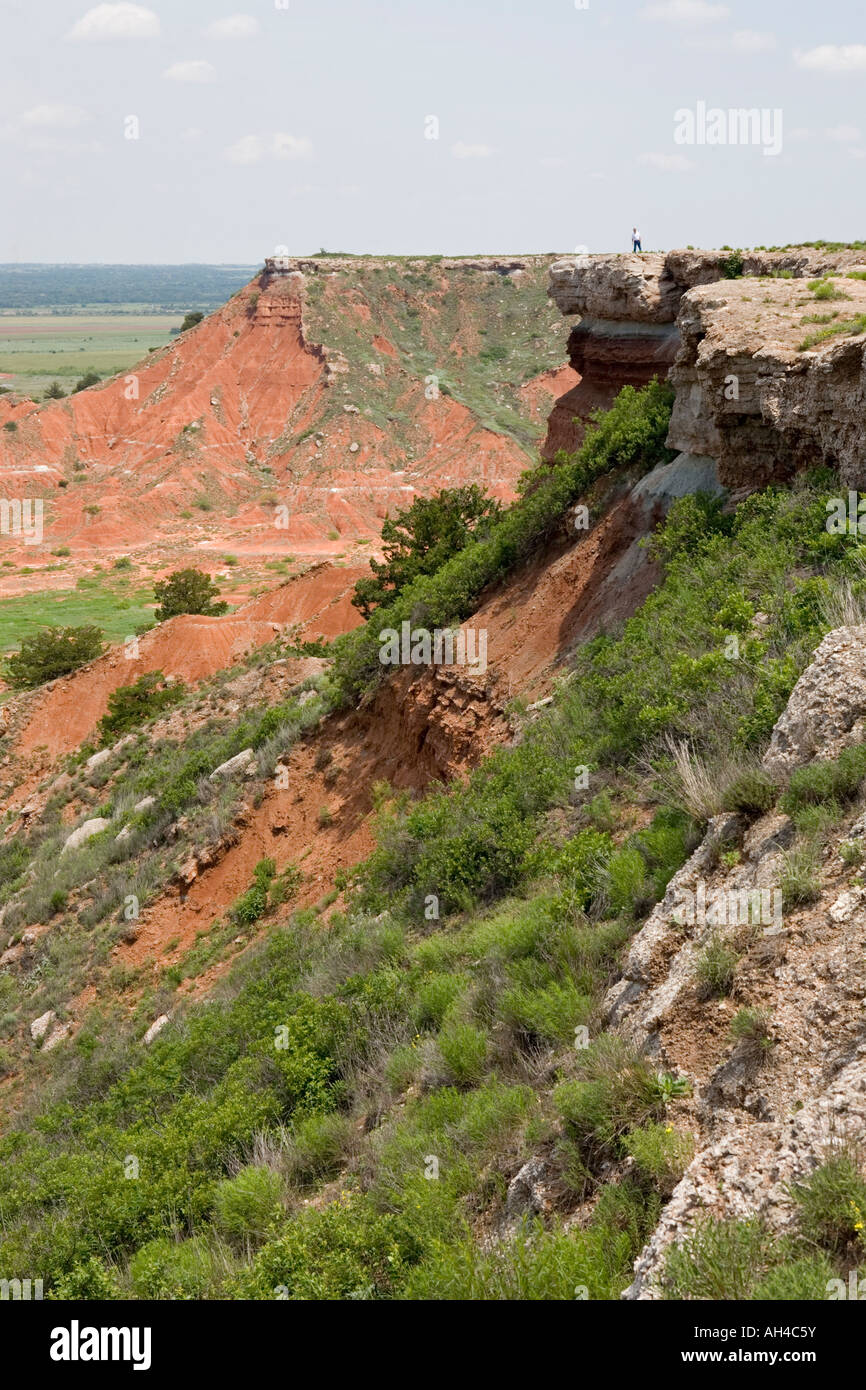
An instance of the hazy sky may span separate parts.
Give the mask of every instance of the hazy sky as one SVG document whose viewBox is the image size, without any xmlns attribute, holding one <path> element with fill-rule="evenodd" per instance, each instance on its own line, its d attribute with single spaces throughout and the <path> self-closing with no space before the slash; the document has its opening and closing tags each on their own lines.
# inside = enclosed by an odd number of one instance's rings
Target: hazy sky
<svg viewBox="0 0 866 1390">
<path fill-rule="evenodd" d="M 863 188 L 866 177 L 866 8 L 863 0 L 587 0 L 473 0 L 237 0 L 183 0 L 87 5 L 86 0 L 0 0 L 0 162 L 3 172 L 0 260 L 152 262 L 207 261 L 255 262 L 276 248 L 445 253 L 627 249 L 632 224 L 639 224 L 645 248 L 783 243 L 811 237 L 845 240 L 866 237 Z M 757 143 L 676 143 L 693 112 L 695 141 L 702 132 L 699 107 L 765 109 L 765 136 Z"/>
</svg>

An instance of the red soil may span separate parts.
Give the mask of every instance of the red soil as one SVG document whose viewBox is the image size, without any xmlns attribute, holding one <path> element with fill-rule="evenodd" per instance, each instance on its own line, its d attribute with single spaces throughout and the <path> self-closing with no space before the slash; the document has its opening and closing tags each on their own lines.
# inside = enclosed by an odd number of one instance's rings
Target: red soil
<svg viewBox="0 0 866 1390">
<path fill-rule="evenodd" d="M 206 568 L 219 568 L 218 550 L 229 548 L 241 559 L 276 555 L 335 556 L 357 541 L 377 540 L 383 516 L 440 487 L 477 481 L 502 500 L 513 498 L 515 481 L 527 465 L 526 456 L 511 438 L 480 426 L 470 409 L 444 394 L 427 401 L 423 379 L 404 369 L 390 340 L 380 334 L 372 338 L 373 373 L 362 388 L 375 403 L 377 390 L 397 388 L 397 408 L 414 422 L 411 457 L 353 403 L 341 355 L 309 341 L 304 324 L 303 276 L 254 282 L 222 308 L 123 375 L 62 400 L 40 403 L 0 398 L 0 423 L 15 421 L 16 431 L 0 430 L 0 496 L 45 499 L 44 539 L 36 546 L 10 535 L 3 538 L 4 556 L 20 565 L 40 565 L 61 542 L 72 552 L 68 567 L 45 580 L 64 585 L 94 562 L 137 551 L 144 560 L 177 564 L 180 552 L 190 552 Z M 559 372 L 524 387 L 542 425 Z M 5 576 L 2 594 L 28 591 L 41 576 Z M 353 317 L 370 318 L 369 306 L 357 301 L 334 309 L 351 309 Z"/>
<path fill-rule="evenodd" d="M 191 684 L 226 668 L 257 647 L 274 640 L 276 634 L 296 627 L 303 639 L 330 638 L 357 625 L 362 619 L 350 602 L 351 591 L 365 567 L 337 567 L 321 564 L 226 616 L 216 618 L 189 615 L 171 619 L 130 644 L 113 648 L 103 657 L 20 701 L 25 710 L 11 751 L 19 759 L 40 749 L 40 765 L 76 749 L 92 732 L 108 706 L 109 694 L 121 685 L 131 684 L 146 672 L 157 670 Z"/>
</svg>

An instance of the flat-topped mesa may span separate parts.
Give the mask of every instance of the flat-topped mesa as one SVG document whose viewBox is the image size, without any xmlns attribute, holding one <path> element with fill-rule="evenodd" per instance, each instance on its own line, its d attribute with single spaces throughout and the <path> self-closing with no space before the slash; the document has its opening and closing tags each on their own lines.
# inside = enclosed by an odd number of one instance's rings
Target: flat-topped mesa
<svg viewBox="0 0 866 1390">
<path fill-rule="evenodd" d="M 365 255 L 276 256 L 265 258 L 262 280 L 263 287 L 276 279 L 298 275 L 328 274 L 362 269 L 366 267 L 424 269 L 428 270 L 432 267 L 445 271 L 486 271 L 505 276 L 519 274 L 523 271 L 551 265 L 557 258 L 555 254 L 502 255 L 483 257 L 459 257 L 429 256 L 405 257 Z"/>
<path fill-rule="evenodd" d="M 677 392 L 668 443 L 686 455 L 715 461 L 720 481 L 729 488 L 746 490 L 790 477 L 797 469 L 823 462 L 839 468 L 842 482 L 853 487 L 866 484 L 866 370 L 864 254 L 853 250 L 834 252 L 805 247 L 787 251 L 735 253 L 677 250 L 666 254 L 581 256 L 558 261 L 551 267 L 549 294 L 564 314 L 582 316 L 568 338 L 571 362 L 582 378 L 578 386 L 557 401 L 550 422 L 545 454 L 578 446 L 591 410 L 609 405 L 623 384 L 639 386 L 654 377 L 668 375 Z M 804 281 L 836 276 L 818 298 Z"/>
</svg>

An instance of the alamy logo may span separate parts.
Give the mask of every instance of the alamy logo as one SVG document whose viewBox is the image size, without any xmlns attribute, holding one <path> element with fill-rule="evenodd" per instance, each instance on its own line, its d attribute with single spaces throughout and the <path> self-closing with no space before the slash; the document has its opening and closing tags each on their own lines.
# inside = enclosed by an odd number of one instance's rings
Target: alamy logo
<svg viewBox="0 0 866 1390">
<path fill-rule="evenodd" d="M 148 1370 L 151 1365 L 151 1327 L 81 1327 L 77 1319 L 73 1319 L 69 1327 L 56 1327 L 52 1329 L 50 1353 L 51 1360 L 59 1362 L 82 1361 L 121 1361 L 132 1362 L 134 1370 Z"/>
<path fill-rule="evenodd" d="M 862 496 L 857 492 L 852 490 L 847 493 L 847 503 L 845 498 L 832 498 L 826 502 L 827 519 L 824 526 L 829 534 L 839 534 L 866 535 L 866 495 Z"/>
<path fill-rule="evenodd" d="M 0 534 L 22 537 L 25 545 L 41 544 L 43 534 L 43 502 L 42 498 L 32 499 L 16 499 L 0 498 Z"/>
<path fill-rule="evenodd" d="M 29 1277 L 23 1280 L 17 1279 L 0 1279 L 0 1301 L 13 1300 L 38 1301 L 43 1299 L 43 1281 L 40 1277 L 32 1281 Z"/>
<path fill-rule="evenodd" d="M 423 628 L 412 629 L 410 622 L 403 621 L 400 632 L 392 628 L 385 628 L 379 634 L 380 647 L 379 660 L 382 665 L 468 665 L 482 675 L 487 671 L 487 629 L 435 629 L 431 632 Z"/>
<path fill-rule="evenodd" d="M 676 923 L 683 926 L 726 926 L 747 925 L 782 926 L 782 891 L 778 888 L 715 890 L 708 893 L 706 885 L 700 881 L 695 892 L 680 888 L 675 889 L 676 904 L 671 915 Z"/>
<path fill-rule="evenodd" d="M 674 114 L 674 142 L 680 145 L 697 146 L 706 145 L 762 145 L 764 156 L 776 156 L 781 153 L 783 145 L 783 113 L 781 109 L 757 108 L 708 108 L 706 102 L 698 100 L 695 110 L 680 108 Z"/>
<path fill-rule="evenodd" d="M 847 1288 L 842 1279 L 836 1278 L 828 1280 L 826 1286 L 829 1301 L 866 1301 L 866 1279 L 859 1279 L 859 1269 L 849 1270 Z"/>
</svg>

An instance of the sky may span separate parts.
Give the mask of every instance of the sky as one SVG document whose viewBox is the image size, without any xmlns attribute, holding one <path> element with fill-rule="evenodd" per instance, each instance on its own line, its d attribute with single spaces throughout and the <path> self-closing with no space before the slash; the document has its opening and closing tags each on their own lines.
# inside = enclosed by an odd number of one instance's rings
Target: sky
<svg viewBox="0 0 866 1390">
<path fill-rule="evenodd" d="M 256 262 L 276 251 L 452 254 L 629 250 L 632 226 L 639 226 L 643 249 L 768 245 L 815 239 L 866 239 L 866 8 L 861 0 L 426 0 L 234 0 L 165 0 L 89 5 L 83 0 L 0 0 L 0 165 L 3 169 L 0 262 Z M 741 108 L 763 113 L 753 126 L 727 114 Z"/>
</svg>

